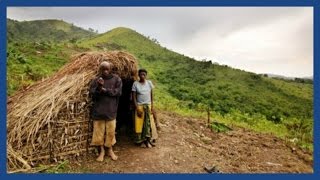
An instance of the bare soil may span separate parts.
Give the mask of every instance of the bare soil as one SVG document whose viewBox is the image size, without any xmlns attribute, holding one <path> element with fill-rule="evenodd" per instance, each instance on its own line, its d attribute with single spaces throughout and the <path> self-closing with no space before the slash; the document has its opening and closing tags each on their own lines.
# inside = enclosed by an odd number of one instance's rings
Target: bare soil
<svg viewBox="0 0 320 180">
<path fill-rule="evenodd" d="M 144 148 L 134 145 L 132 140 L 122 132 L 117 138 L 117 143 L 114 148 L 115 152 L 119 157 L 117 161 L 113 161 L 106 156 L 104 162 L 95 162 L 97 154 L 92 153 L 76 161 L 70 161 L 71 172 L 80 173 L 208 173 L 205 168 L 210 169 L 215 167 L 215 173 L 313 173 L 313 162 L 312 153 L 306 151 L 270 134 L 264 134 L 258 133 L 242 128 L 232 127 L 232 130 L 224 133 L 216 133 L 207 128 L 204 119 L 185 118 L 172 113 L 164 112 L 158 112 L 158 117 L 161 123 L 161 129 L 159 132 L 159 138 L 156 143 L 156 146 L 151 148 Z"/>
</svg>

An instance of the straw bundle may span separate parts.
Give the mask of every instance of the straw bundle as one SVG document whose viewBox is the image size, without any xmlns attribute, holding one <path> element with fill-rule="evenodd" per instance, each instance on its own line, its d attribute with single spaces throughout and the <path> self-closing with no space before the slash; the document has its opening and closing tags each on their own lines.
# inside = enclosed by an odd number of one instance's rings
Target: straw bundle
<svg viewBox="0 0 320 180">
<path fill-rule="evenodd" d="M 118 51 L 104 53 L 92 52 L 79 54 L 73 57 L 70 62 L 53 76 L 43 81 L 35 84 L 29 88 L 16 94 L 8 99 L 7 108 L 7 159 L 9 170 L 19 168 L 30 168 L 33 162 L 41 160 L 55 160 L 71 155 L 79 156 L 84 151 L 88 151 L 88 142 L 91 137 L 90 132 L 93 126 L 89 123 L 88 110 L 90 103 L 88 96 L 88 87 L 91 80 L 96 76 L 99 65 L 102 61 L 109 61 L 114 65 L 113 71 L 123 79 L 134 79 L 137 75 L 137 63 L 135 59 L 132 55 Z"/>
</svg>

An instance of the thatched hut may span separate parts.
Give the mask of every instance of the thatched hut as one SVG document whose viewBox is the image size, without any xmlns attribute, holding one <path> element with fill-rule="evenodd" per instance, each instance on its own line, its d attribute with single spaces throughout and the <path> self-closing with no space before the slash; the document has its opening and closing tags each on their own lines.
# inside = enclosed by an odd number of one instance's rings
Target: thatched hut
<svg viewBox="0 0 320 180">
<path fill-rule="evenodd" d="M 137 61 L 133 56 L 127 53 L 118 51 L 104 53 L 92 52 L 79 54 L 73 57 L 70 62 L 54 75 L 46 80 L 37 83 L 25 90 L 20 91 L 13 96 L 8 98 L 7 107 L 7 166 L 9 172 L 19 169 L 23 169 L 30 168 L 40 162 L 56 161 L 76 156 L 81 156 L 90 150 L 89 143 L 91 139 L 92 126 L 89 116 L 89 110 L 90 102 L 88 90 L 91 79 L 96 76 L 99 64 L 103 61 L 110 61 L 114 66 L 113 72 L 118 75 L 124 80 L 133 79 L 137 77 Z"/>
</svg>

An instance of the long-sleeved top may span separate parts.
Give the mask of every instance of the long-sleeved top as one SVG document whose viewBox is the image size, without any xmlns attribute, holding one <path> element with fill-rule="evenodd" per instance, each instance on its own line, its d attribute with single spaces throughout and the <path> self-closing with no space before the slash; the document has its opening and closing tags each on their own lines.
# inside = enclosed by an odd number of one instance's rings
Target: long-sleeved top
<svg viewBox="0 0 320 180">
<path fill-rule="evenodd" d="M 92 98 L 93 105 L 91 111 L 91 118 L 94 120 L 112 120 L 116 119 L 117 111 L 119 100 L 119 96 L 121 96 L 122 90 L 122 81 L 120 77 L 115 74 L 111 74 L 111 75 L 107 77 L 103 77 L 104 83 L 102 87 L 106 89 L 108 91 L 104 92 L 102 91 L 100 86 L 97 81 L 97 79 L 101 77 L 94 78 L 91 82 L 90 87 L 90 95 Z"/>
</svg>

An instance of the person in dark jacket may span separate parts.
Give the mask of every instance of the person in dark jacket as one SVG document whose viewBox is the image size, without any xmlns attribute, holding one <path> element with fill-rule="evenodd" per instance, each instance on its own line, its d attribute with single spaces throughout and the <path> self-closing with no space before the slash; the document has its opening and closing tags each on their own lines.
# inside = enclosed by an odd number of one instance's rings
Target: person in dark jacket
<svg viewBox="0 0 320 180">
<path fill-rule="evenodd" d="M 99 76 L 95 78 L 91 81 L 90 88 L 90 95 L 92 99 L 93 105 L 91 111 L 91 118 L 93 121 L 93 133 L 91 145 L 94 146 L 100 146 L 100 153 L 96 161 L 104 161 L 105 151 L 104 147 L 108 147 L 108 154 L 112 160 L 117 160 L 117 157 L 113 151 L 113 146 L 116 142 L 115 134 L 116 124 L 116 119 L 117 111 L 119 100 L 119 96 L 121 96 L 122 88 L 122 82 L 120 77 L 115 74 L 112 74 L 112 64 L 104 60 L 100 65 L 99 70 Z"/>
</svg>

